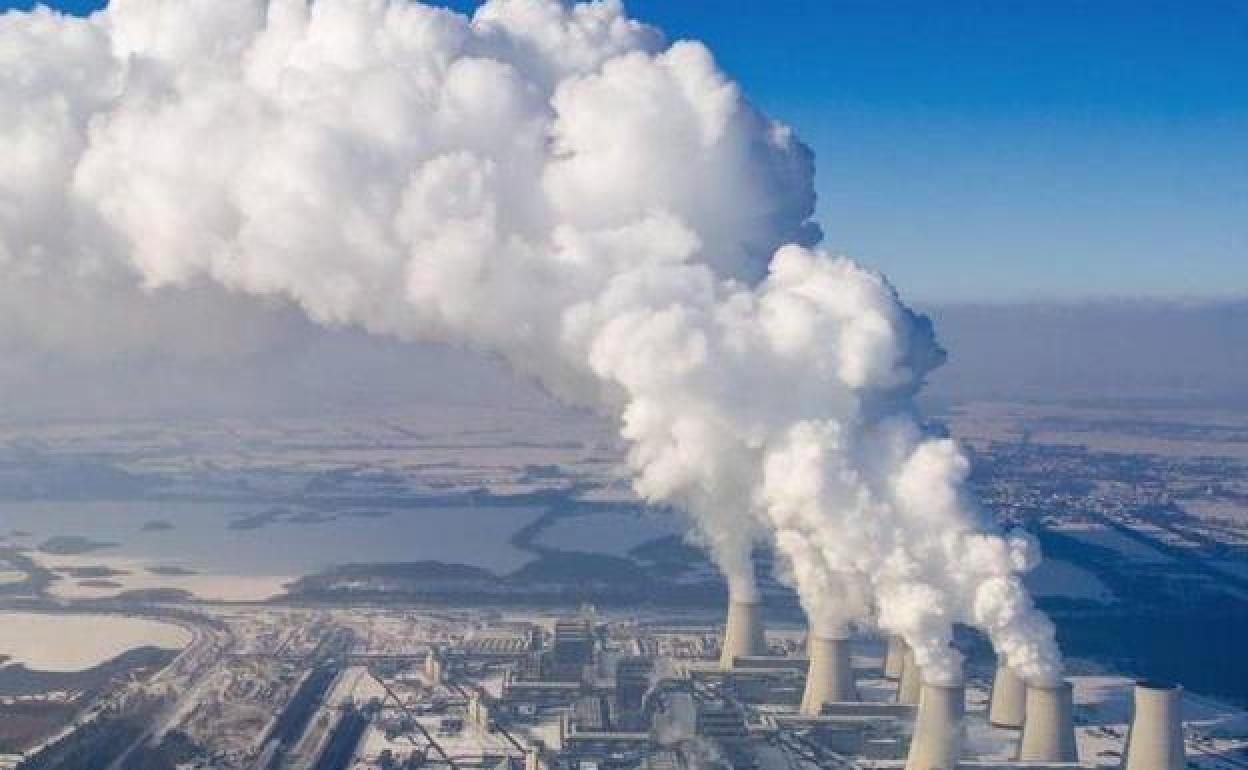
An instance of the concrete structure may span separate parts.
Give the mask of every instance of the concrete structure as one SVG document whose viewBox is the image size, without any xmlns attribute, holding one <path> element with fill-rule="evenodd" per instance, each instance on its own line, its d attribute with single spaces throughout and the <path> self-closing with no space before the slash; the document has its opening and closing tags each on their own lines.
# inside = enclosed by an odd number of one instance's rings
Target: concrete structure
<svg viewBox="0 0 1248 770">
<path fill-rule="evenodd" d="M 615 668 L 615 720 L 627 729 L 641 729 L 641 714 L 644 696 L 650 687 L 650 680 L 654 667 L 653 661 L 643 657 L 627 657 L 617 660 Z"/>
<path fill-rule="evenodd" d="M 1024 682 L 1006 663 L 999 663 L 993 681 L 988 717 L 990 723 L 994 726 L 1004 728 L 1017 729 L 1023 727 L 1027 690 Z"/>
<path fill-rule="evenodd" d="M 907 649 L 903 657 L 903 661 L 896 701 L 901 704 L 914 705 L 919 704 L 921 688 L 921 672 L 915 661 L 913 651 Z"/>
<path fill-rule="evenodd" d="M 593 662 L 593 641 L 588 623 L 578 619 L 562 619 L 555 622 L 552 646 L 555 661 L 562 664 L 584 665 Z"/>
<path fill-rule="evenodd" d="M 1127 737 L 1122 766 L 1124 770 L 1183 770 L 1186 761 L 1181 712 L 1182 687 L 1154 682 L 1137 682 L 1134 692 L 1134 707 Z"/>
<path fill-rule="evenodd" d="M 1025 716 L 1018 757 L 1019 761 L 1048 762 L 1078 762 L 1073 719 L 1073 704 L 1072 687 L 1069 682 L 1064 681 L 1054 686 L 1026 685 Z"/>
<path fill-rule="evenodd" d="M 696 734 L 714 742 L 730 765 L 739 770 L 756 766 L 751 748 L 744 714 L 733 704 L 726 700 L 699 703 L 696 715 Z"/>
<path fill-rule="evenodd" d="M 736 657 L 743 656 L 766 656 L 767 650 L 762 619 L 762 602 L 732 600 L 729 606 L 723 638 L 720 665 L 725 670 L 732 668 Z"/>
<path fill-rule="evenodd" d="M 883 674 L 884 678 L 895 681 L 899 680 L 901 676 L 903 663 L 907 648 L 905 641 L 898 635 L 890 635 L 887 640 L 887 650 L 883 665 Z"/>
<path fill-rule="evenodd" d="M 844 638 L 812 637 L 812 641 L 808 644 L 810 659 L 800 710 L 803 715 L 819 715 L 824 704 L 858 700 L 850 658 L 849 641 Z"/>
<path fill-rule="evenodd" d="M 434 649 L 430 649 L 425 659 L 424 666 L 424 676 L 426 684 L 432 687 L 443 683 L 445 673 L 445 661 L 440 651 Z"/>
<path fill-rule="evenodd" d="M 964 734 L 965 694 L 963 685 L 944 685 L 925 683 L 922 688 L 915 726 L 904 770 L 954 770 L 961 756 Z"/>
</svg>

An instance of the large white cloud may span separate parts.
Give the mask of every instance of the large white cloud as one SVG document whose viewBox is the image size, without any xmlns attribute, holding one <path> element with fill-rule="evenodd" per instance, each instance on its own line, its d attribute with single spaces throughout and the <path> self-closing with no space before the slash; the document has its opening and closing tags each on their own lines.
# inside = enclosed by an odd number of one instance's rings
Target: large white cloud
<svg viewBox="0 0 1248 770">
<path fill-rule="evenodd" d="M 627 18 L 616 1 L 564 7 L 553 0 L 492 0 L 471 18 L 401 0 L 117 0 L 107 10 L 82 21 L 39 11 L 0 19 L 0 112 L 15 117 L 0 126 L 0 252 L 6 288 L 113 285 L 126 281 L 152 289 L 212 282 L 234 292 L 295 302 L 314 320 L 412 339 L 443 340 L 492 351 L 560 396 L 618 419 L 639 494 L 684 508 L 738 595 L 755 590 L 749 549 L 761 537 L 777 544 L 817 631 L 871 618 L 910 639 L 932 678 L 956 677 L 958 660 L 948 645 L 953 621 L 977 624 L 1027 676 L 1052 678 L 1059 666 L 1051 629 L 1020 587 L 1028 543 L 978 533 L 977 518 L 961 491 L 966 461 L 953 444 L 922 435 L 910 399 L 942 355 L 925 320 L 906 309 L 883 277 L 814 249 L 812 156 L 789 129 L 756 111 L 697 42 L 666 43 L 658 32 Z"/>
</svg>

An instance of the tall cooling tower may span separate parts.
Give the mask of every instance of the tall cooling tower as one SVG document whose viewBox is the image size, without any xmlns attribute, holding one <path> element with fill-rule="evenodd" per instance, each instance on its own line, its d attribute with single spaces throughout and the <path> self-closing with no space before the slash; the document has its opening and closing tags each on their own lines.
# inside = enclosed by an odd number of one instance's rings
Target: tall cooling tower
<svg viewBox="0 0 1248 770">
<path fill-rule="evenodd" d="M 1019 761 L 1065 762 L 1078 762 L 1073 719 L 1073 707 L 1072 688 L 1069 682 L 1064 681 L 1054 686 L 1026 685 L 1025 716 L 1018 757 Z"/>
<path fill-rule="evenodd" d="M 901 677 L 903 661 L 906 650 L 906 643 L 899 635 L 889 635 L 887 651 L 883 666 L 883 676 L 887 679 L 896 681 Z"/>
<path fill-rule="evenodd" d="M 1024 711 L 1027 695 L 1025 682 L 1005 663 L 1000 663 L 997 667 L 993 682 L 988 717 L 990 724 L 997 727 L 1016 729 L 1024 725 Z"/>
<path fill-rule="evenodd" d="M 897 694 L 897 704 L 915 705 L 919 703 L 921 688 L 921 672 L 915 661 L 913 650 L 907 649 L 903 657 L 903 662 Z"/>
<path fill-rule="evenodd" d="M 760 602 L 734 601 L 729 604 L 724 636 L 722 641 L 721 668 L 730 670 L 736 657 L 765 655 L 767 650 L 762 619 L 762 606 Z"/>
<path fill-rule="evenodd" d="M 1181 718 L 1182 687 L 1152 682 L 1138 682 L 1134 691 L 1134 708 L 1128 733 L 1122 766 L 1124 770 L 1183 770 L 1186 763 Z"/>
<path fill-rule="evenodd" d="M 806 715 L 820 715 L 823 704 L 857 700 L 857 696 L 850 658 L 848 639 L 816 637 L 812 636 L 808 645 L 810 658 L 800 712 Z"/>
<path fill-rule="evenodd" d="M 965 693 L 962 685 L 941 685 L 925 683 L 922 688 L 915 726 L 906 763 L 905 770 L 954 770 L 960 758 L 964 736 Z"/>
</svg>

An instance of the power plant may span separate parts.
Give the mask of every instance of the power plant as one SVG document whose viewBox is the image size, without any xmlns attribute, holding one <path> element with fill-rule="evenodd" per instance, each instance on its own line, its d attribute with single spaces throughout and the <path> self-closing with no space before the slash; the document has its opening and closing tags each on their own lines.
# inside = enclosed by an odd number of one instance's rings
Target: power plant
<svg viewBox="0 0 1248 770">
<path fill-rule="evenodd" d="M 988 717 L 990 724 L 997 727 L 1015 729 L 1021 728 L 1024 723 L 1025 704 L 1027 695 L 1025 682 L 1005 663 L 999 663 L 993 679 Z"/>
<path fill-rule="evenodd" d="M 308 612 L 305 628 L 292 625 L 292 610 L 272 613 L 250 633 L 235 632 L 245 655 L 227 656 L 221 682 L 188 691 L 193 703 L 177 729 L 227 750 L 197 766 L 201 770 L 771 770 L 1102 770 L 1112 763 L 1120 770 L 1186 770 L 1180 688 L 1149 682 L 1119 682 L 1119 694 L 1134 693 L 1135 709 L 1128 715 L 1125 697 L 1096 699 L 1111 678 L 1028 681 L 1000 660 L 968 660 L 953 676 L 933 652 L 854 628 L 821 634 L 775 617 L 765 627 L 762 604 L 745 602 L 731 604 L 724 626 L 700 610 L 609 613 L 585 605 L 578 614 L 539 609 L 368 609 L 365 614 Z M 260 713 L 272 713 L 271 728 L 258 742 L 240 727 Z M 1223 770 L 1234 765 L 1200 763 L 1210 740 L 1192 734 L 1196 770 Z M 308 676 L 299 675 L 309 659 L 317 665 Z M 233 624 L 247 611 L 230 609 Z"/>
<path fill-rule="evenodd" d="M 681 669 L 691 682 L 687 691 L 670 682 L 665 687 L 692 694 L 698 723 L 707 727 L 734 768 L 758 767 L 750 752 L 758 739 L 777 740 L 779 746 L 804 746 L 802 757 L 833 756 L 907 770 L 951 770 L 959 765 L 994 768 L 1087 767 L 1095 757 L 1080 758 L 1072 681 L 1028 682 L 1001 658 L 988 677 L 979 674 L 974 680 L 977 693 L 987 693 L 980 707 L 968 713 L 968 682 L 927 681 L 913 651 L 900 636 L 877 637 L 809 632 L 786 637 L 780 628 L 765 632 L 760 603 L 731 601 L 714 663 L 690 661 Z M 1178 710 L 1181 690 L 1143 682 L 1135 688 L 1136 702 L 1122 770 L 1183 770 L 1185 754 Z M 984 755 L 984 730 L 992 730 L 995 752 Z M 974 726 L 976 740 L 969 739 L 968 727 Z"/>
<path fill-rule="evenodd" d="M 1129 728 L 1124 755 L 1123 770 L 1183 770 L 1186 764 L 1181 712 L 1182 687 L 1143 680 L 1135 685 L 1133 712 Z"/>
<path fill-rule="evenodd" d="M 1055 685 L 1026 685 L 1025 716 L 1018 757 L 1022 761 L 1077 762 L 1077 754 L 1073 718 L 1073 689 L 1070 683 L 1064 681 Z"/>
<path fill-rule="evenodd" d="M 741 658 L 766 655 L 767 648 L 762 617 L 762 603 L 756 600 L 752 601 L 732 600 L 729 605 L 721 647 L 720 667 L 726 670 L 732 669 L 737 658 Z"/>
<path fill-rule="evenodd" d="M 849 642 L 847 638 L 826 638 L 812 635 L 808 644 L 809 663 L 800 710 L 802 714 L 819 715 L 825 704 L 858 700 L 851 663 Z"/>
<path fill-rule="evenodd" d="M 917 716 L 904 770 L 952 770 L 961 758 L 965 732 L 964 720 L 965 706 L 965 691 L 961 684 L 948 685 L 924 683 L 921 689 Z"/>
<path fill-rule="evenodd" d="M 915 705 L 919 703 L 921 687 L 921 672 L 917 664 L 912 650 L 907 649 L 903 655 L 900 679 L 896 695 L 896 702 L 905 705 Z"/>
</svg>

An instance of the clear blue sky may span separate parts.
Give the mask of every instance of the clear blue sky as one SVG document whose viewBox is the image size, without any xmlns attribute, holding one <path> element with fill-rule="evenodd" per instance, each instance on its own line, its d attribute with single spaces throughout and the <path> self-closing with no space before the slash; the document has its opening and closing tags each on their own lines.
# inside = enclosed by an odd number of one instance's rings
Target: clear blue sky
<svg viewBox="0 0 1248 770">
<path fill-rule="evenodd" d="M 886 271 L 908 296 L 929 301 L 1112 296 L 1248 296 L 1248 0 L 1151 1 L 1145 0 L 909 0 L 630 0 L 631 14 L 661 26 L 673 37 L 707 41 L 725 68 L 767 112 L 794 125 L 818 153 L 820 213 L 831 249 L 852 254 Z M 62 0 L 63 7 L 78 11 L 101 4 L 90 0 Z M 450 2 L 463 10 L 476 4 L 470 0 Z"/>
</svg>

